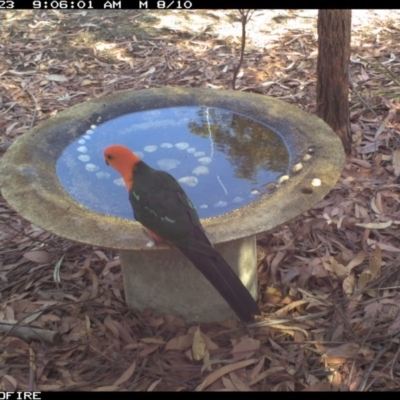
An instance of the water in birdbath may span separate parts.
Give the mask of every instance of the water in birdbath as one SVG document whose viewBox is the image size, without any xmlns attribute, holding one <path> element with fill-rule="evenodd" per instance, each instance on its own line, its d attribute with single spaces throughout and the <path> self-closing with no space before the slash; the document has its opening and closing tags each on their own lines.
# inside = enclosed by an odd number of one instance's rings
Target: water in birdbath
<svg viewBox="0 0 400 400">
<path fill-rule="evenodd" d="M 237 113 L 222 109 L 202 106 L 188 106 L 158 109 L 128 114 L 118 117 L 96 126 L 92 126 L 74 142 L 67 146 L 57 161 L 56 167 L 58 179 L 69 195 L 83 205 L 95 211 L 128 219 L 132 219 L 132 211 L 122 179 L 115 170 L 106 166 L 103 157 L 103 151 L 108 145 L 119 144 L 128 147 L 153 168 L 166 171 L 176 178 L 194 204 L 201 218 L 207 218 L 230 212 L 258 199 L 265 191 L 265 185 L 276 181 L 279 176 L 288 172 L 289 154 L 280 136 L 270 129 L 266 125 Z"/>
</svg>

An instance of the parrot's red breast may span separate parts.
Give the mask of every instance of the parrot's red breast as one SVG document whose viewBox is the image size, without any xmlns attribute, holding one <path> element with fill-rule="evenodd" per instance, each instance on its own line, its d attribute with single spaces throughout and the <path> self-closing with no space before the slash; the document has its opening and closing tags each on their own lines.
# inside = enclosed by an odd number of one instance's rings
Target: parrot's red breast
<svg viewBox="0 0 400 400">
<path fill-rule="evenodd" d="M 177 247 L 214 286 L 242 321 L 253 321 L 255 315 L 261 314 L 257 304 L 239 278 L 219 253 L 213 248 L 204 231 L 195 208 L 186 194 L 174 177 L 163 171 L 153 169 L 127 148 L 120 145 L 114 145 L 106 148 L 104 152 L 104 157 L 107 164 L 117 170 L 122 177 L 129 192 L 129 197 L 133 210 L 135 219 L 145 227 L 156 241 L 164 241 Z"/>
</svg>

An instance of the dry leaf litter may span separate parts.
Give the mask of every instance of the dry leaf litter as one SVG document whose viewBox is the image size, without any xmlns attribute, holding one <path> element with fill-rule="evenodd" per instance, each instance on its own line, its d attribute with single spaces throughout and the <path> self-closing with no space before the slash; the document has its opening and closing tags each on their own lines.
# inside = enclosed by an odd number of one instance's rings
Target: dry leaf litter
<svg viewBox="0 0 400 400">
<path fill-rule="evenodd" d="M 219 324 L 187 325 L 177 317 L 129 310 L 125 304 L 118 252 L 85 246 L 56 237 L 22 219 L 0 197 L 0 390 L 92 390 L 103 391 L 218 390 L 247 391 L 392 390 L 400 388 L 400 304 L 399 277 L 400 255 L 399 215 L 400 187 L 400 11 L 353 11 L 350 75 L 351 127 L 354 143 L 341 178 L 327 197 L 302 216 L 258 237 L 260 301 L 265 318 L 247 328 L 232 320 Z M 0 23 L 0 153 L 4 152 L 16 138 L 40 122 L 77 103 L 116 92 L 166 86 L 230 89 L 233 70 L 239 58 L 241 28 L 236 10 L 152 11 L 148 10 L 104 11 L 88 10 L 60 11 L 3 11 Z M 277 97 L 314 113 L 315 107 L 316 61 L 316 10 L 257 10 L 247 27 L 248 37 L 243 65 L 236 83 L 237 89 Z"/>
</svg>

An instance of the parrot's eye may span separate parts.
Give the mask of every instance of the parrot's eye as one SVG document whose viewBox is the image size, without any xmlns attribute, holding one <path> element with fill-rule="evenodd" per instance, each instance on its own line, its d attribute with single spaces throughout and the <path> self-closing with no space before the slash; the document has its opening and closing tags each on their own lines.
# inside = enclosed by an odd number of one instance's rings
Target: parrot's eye
<svg viewBox="0 0 400 400">
<path fill-rule="evenodd" d="M 113 159 L 113 156 L 109 154 L 108 153 L 105 157 L 105 162 L 107 166 L 109 166 L 109 162 L 107 162 Z"/>
</svg>

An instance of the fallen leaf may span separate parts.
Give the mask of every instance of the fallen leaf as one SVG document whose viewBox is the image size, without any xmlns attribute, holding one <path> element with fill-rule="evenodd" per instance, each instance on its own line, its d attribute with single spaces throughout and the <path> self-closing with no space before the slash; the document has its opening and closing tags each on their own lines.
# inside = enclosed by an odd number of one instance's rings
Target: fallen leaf
<svg viewBox="0 0 400 400">
<path fill-rule="evenodd" d="M 377 214 L 383 214 L 383 211 L 381 197 L 381 193 L 379 192 L 372 198 L 371 203 L 371 207 L 373 211 Z"/>
<path fill-rule="evenodd" d="M 361 227 L 363 227 L 371 229 L 385 229 L 392 225 L 393 221 L 391 220 L 384 222 L 377 222 L 361 223 L 357 223 L 354 225 Z"/>
<path fill-rule="evenodd" d="M 46 76 L 46 79 L 51 81 L 62 82 L 67 82 L 68 80 L 68 78 L 66 76 L 62 75 L 53 74 L 51 75 Z"/>
<path fill-rule="evenodd" d="M 222 382 L 226 389 L 228 389 L 230 391 L 237 391 L 237 389 L 233 383 L 230 379 L 226 377 L 222 377 Z"/>
<path fill-rule="evenodd" d="M 209 386 L 218 379 L 227 374 L 235 370 L 239 369 L 244 368 L 249 365 L 256 363 L 258 361 L 255 359 L 249 359 L 251 360 L 246 360 L 225 366 L 215 371 L 208 375 L 200 385 L 196 387 L 195 391 L 201 391 L 205 389 L 205 388 Z"/>
<path fill-rule="evenodd" d="M 141 338 L 140 341 L 144 343 L 163 344 L 165 344 L 165 341 L 161 339 L 156 338 L 152 338 L 150 337 L 148 338 Z"/>
<path fill-rule="evenodd" d="M 351 274 L 344 279 L 342 286 L 345 293 L 349 296 L 353 294 L 355 286 L 355 278 L 354 274 Z"/>
<path fill-rule="evenodd" d="M 121 376 L 119 379 L 117 379 L 113 385 L 114 386 L 118 386 L 127 381 L 133 374 L 136 368 L 136 361 L 133 361 L 133 362 L 128 368 Z"/>
<path fill-rule="evenodd" d="M 345 359 L 354 358 L 358 352 L 360 346 L 356 343 L 350 342 L 328 349 L 321 357 L 325 361 L 329 363 L 335 363 L 341 359 Z"/>
<path fill-rule="evenodd" d="M 23 257 L 27 259 L 30 261 L 38 263 L 43 263 L 47 262 L 50 258 L 51 255 L 47 252 L 45 251 L 39 250 L 37 251 L 31 251 L 24 253 Z"/>
<path fill-rule="evenodd" d="M 286 370 L 285 367 L 279 366 L 274 366 L 276 367 L 272 367 L 267 370 L 262 372 L 249 383 L 249 386 L 251 386 L 259 382 L 260 381 L 262 381 L 269 376 L 280 373 L 281 372 Z"/>
<path fill-rule="evenodd" d="M 232 351 L 233 357 L 235 361 L 246 359 L 254 355 L 256 351 L 260 348 L 260 341 L 252 338 L 245 338 L 235 345 Z"/>
<path fill-rule="evenodd" d="M 57 304 L 57 302 L 55 301 L 48 301 L 41 306 L 38 311 L 30 315 L 24 319 L 24 323 L 28 324 L 31 322 L 32 322 L 38 318 L 47 308 Z"/>
<path fill-rule="evenodd" d="M 371 274 L 371 280 L 373 280 L 381 275 L 382 259 L 382 254 L 380 246 L 376 243 L 375 248 L 374 256 L 370 257 L 368 270 Z"/>
<path fill-rule="evenodd" d="M 367 254 L 364 250 L 361 250 L 354 259 L 353 259 L 347 264 L 346 269 L 347 273 L 349 274 L 352 270 L 354 268 L 363 263 L 364 260 Z"/>
<path fill-rule="evenodd" d="M 153 66 L 145 73 L 144 74 L 144 75 L 148 75 L 153 74 L 156 70 L 157 69 Z"/>
<path fill-rule="evenodd" d="M 181 335 L 168 341 L 167 345 L 166 343 L 165 351 L 170 350 L 185 350 L 191 346 L 193 341 L 192 340 L 192 335 Z"/>
<path fill-rule="evenodd" d="M 304 392 L 311 392 L 328 391 L 332 391 L 332 388 L 331 383 L 327 382 L 318 382 L 317 384 L 311 385 L 307 387 L 302 390 Z"/>
<path fill-rule="evenodd" d="M 207 351 L 208 350 L 215 350 L 219 349 L 219 346 L 210 339 L 209 336 L 202 332 L 200 332 L 203 339 L 205 343 Z"/>
<path fill-rule="evenodd" d="M 398 248 L 390 244 L 382 243 L 384 242 L 379 242 L 379 246 L 381 249 L 382 250 L 393 252 L 400 252 L 400 248 Z M 375 248 L 376 244 L 374 244 L 370 246 L 374 248 Z"/>
<path fill-rule="evenodd" d="M 162 378 L 159 379 L 155 381 L 149 386 L 147 390 L 148 392 L 152 392 L 156 387 L 162 380 Z"/>
<path fill-rule="evenodd" d="M 262 356 L 256 366 L 254 367 L 249 376 L 249 379 L 252 380 L 258 375 L 263 368 L 265 360 L 265 356 Z"/>
<path fill-rule="evenodd" d="M 198 361 L 204 358 L 205 350 L 206 348 L 205 343 L 201 335 L 201 333 L 199 328 L 198 326 L 193 336 L 192 351 L 193 359 L 197 361 Z"/>
<path fill-rule="evenodd" d="M 144 348 L 137 354 L 141 357 L 144 357 L 149 355 L 156 351 L 159 347 L 161 345 L 155 344 L 151 344 L 144 346 Z"/>
<path fill-rule="evenodd" d="M 3 377 L 3 381 L 5 390 L 8 392 L 15 392 L 15 391 L 17 387 L 17 382 L 15 378 L 7 374 L 6 373 Z"/>
<path fill-rule="evenodd" d="M 90 298 L 96 298 L 98 294 L 98 288 L 99 284 L 97 276 L 92 269 L 88 268 L 86 269 L 88 269 L 92 279 L 92 289 L 91 293 Z"/>
<path fill-rule="evenodd" d="M 100 250 L 97 250 L 93 252 L 98 258 L 107 262 L 109 262 L 109 259 L 104 252 Z"/>
<path fill-rule="evenodd" d="M 399 177 L 400 173 L 400 148 L 398 148 L 393 151 L 392 160 L 392 164 L 394 168 L 394 174 Z"/>
<path fill-rule="evenodd" d="M 367 285 L 371 280 L 371 273 L 370 275 L 369 271 L 363 271 L 358 278 L 358 288 L 361 289 L 365 288 Z"/>
<path fill-rule="evenodd" d="M 94 82 L 89 79 L 83 79 L 81 83 L 81 86 L 87 86 L 92 84 L 94 83 L 96 82 Z"/>
<path fill-rule="evenodd" d="M 381 249 L 380 245 L 376 244 L 375 249 L 374 255 L 369 258 L 369 264 L 368 268 L 361 273 L 358 279 L 358 285 L 359 289 L 363 289 L 369 283 L 381 275 L 382 259 Z"/>
<path fill-rule="evenodd" d="M 265 291 L 265 295 L 266 299 L 265 299 L 267 303 L 272 304 L 279 304 L 281 301 L 283 296 L 281 291 L 280 290 L 273 287 L 270 287 L 268 286 Z"/>
<path fill-rule="evenodd" d="M 336 261 L 334 257 L 330 257 L 330 261 L 332 266 L 333 272 L 338 276 L 343 276 L 348 274 L 346 267 L 345 267 L 340 263 Z"/>
<path fill-rule="evenodd" d="M 98 387 L 92 390 L 95 391 L 107 391 L 114 392 L 120 389 L 118 386 L 102 386 Z"/>
<path fill-rule="evenodd" d="M 229 375 L 234 386 L 236 390 L 242 391 L 243 392 L 252 391 L 250 387 L 243 382 L 241 378 L 234 372 L 230 372 Z"/>
<path fill-rule="evenodd" d="M 9 135 L 12 131 L 14 127 L 15 127 L 20 123 L 17 121 L 9 125 L 7 129 L 6 130 L 5 134 L 8 136 L 9 136 Z"/>
<path fill-rule="evenodd" d="M 400 330 L 400 316 L 398 316 L 390 325 L 388 328 L 388 332 L 386 332 L 390 335 L 393 335 L 399 332 Z"/>
<path fill-rule="evenodd" d="M 53 277 L 54 281 L 59 283 L 61 282 L 60 271 L 61 266 L 65 255 L 63 255 L 57 262 L 54 269 L 53 273 Z"/>
<path fill-rule="evenodd" d="M 112 332 L 115 337 L 115 338 L 119 339 L 119 334 L 118 330 L 116 326 L 114 326 L 113 321 L 110 315 L 107 315 L 103 322 L 106 327 Z"/>
</svg>

